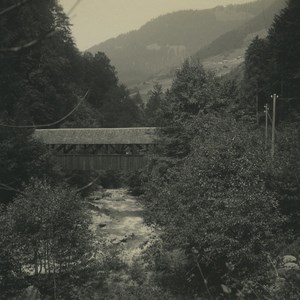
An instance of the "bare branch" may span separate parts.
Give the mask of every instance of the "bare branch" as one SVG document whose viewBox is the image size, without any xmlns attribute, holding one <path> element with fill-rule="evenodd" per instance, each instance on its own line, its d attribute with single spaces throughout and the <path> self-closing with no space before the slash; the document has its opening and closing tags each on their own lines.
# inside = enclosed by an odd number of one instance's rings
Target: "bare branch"
<svg viewBox="0 0 300 300">
<path fill-rule="evenodd" d="M 82 0 L 77 0 L 76 2 L 67 13 L 67 16 L 70 16 L 71 14 L 76 8 L 80 3 Z"/>
<path fill-rule="evenodd" d="M 77 190 L 76 189 L 76 193 L 78 193 L 90 187 L 91 186 L 99 179 L 100 175 L 99 173 L 98 176 L 92 181 L 86 185 Z"/>
<path fill-rule="evenodd" d="M 60 123 L 66 119 L 76 111 L 79 107 L 87 98 L 89 94 L 89 89 L 79 102 L 70 112 L 60 119 L 54 122 L 46 124 L 32 125 L 13 125 L 1 124 L 0 122 L 0 127 L 11 128 L 17 128 L 30 129 L 41 128 L 50 127 L 56 125 Z"/>
</svg>

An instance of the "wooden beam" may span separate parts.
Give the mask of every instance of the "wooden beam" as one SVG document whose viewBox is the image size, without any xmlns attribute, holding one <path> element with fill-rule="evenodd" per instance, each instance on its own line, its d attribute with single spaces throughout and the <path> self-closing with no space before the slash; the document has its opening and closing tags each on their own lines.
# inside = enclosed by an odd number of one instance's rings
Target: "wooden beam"
<svg viewBox="0 0 300 300">
<path fill-rule="evenodd" d="M 59 152 L 64 149 L 65 145 L 59 145 L 59 146 L 55 148 L 54 146 L 54 150 L 57 152 Z"/>
<path fill-rule="evenodd" d="M 76 146 L 78 145 L 70 145 L 68 149 L 68 147 L 66 144 L 64 148 L 64 153 L 67 154 L 74 149 L 76 149 Z"/>
<path fill-rule="evenodd" d="M 113 153 L 111 154 L 118 154 L 118 152 L 115 146 L 113 145 L 109 145 L 109 146 L 111 149 Z"/>
</svg>

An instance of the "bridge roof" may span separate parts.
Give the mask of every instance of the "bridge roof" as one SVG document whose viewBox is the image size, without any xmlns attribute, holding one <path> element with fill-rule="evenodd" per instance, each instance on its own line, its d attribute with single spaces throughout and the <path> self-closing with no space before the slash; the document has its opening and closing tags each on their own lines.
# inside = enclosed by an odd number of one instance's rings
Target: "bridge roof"
<svg viewBox="0 0 300 300">
<path fill-rule="evenodd" d="M 74 128 L 52 129 L 39 129 L 35 130 L 34 137 L 42 141 L 43 143 L 51 145 L 56 145 L 60 144 L 73 145 L 87 144 L 102 145 L 109 144 L 113 145 L 122 144 L 156 144 L 155 140 L 157 139 L 157 128 L 153 127 L 142 127 L 138 128 Z"/>
</svg>

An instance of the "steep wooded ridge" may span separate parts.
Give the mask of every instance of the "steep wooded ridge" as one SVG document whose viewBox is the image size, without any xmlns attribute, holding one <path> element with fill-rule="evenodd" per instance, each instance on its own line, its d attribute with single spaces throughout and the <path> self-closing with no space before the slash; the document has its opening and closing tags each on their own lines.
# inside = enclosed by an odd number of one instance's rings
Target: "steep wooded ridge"
<svg viewBox="0 0 300 300">
<path fill-rule="evenodd" d="M 273 0 L 266 0 L 264 1 L 256 1 L 241 5 L 230 5 L 226 7 L 220 6 L 212 9 L 200 10 L 193 10 L 181 11 L 161 16 L 147 23 L 138 30 L 127 33 L 106 41 L 89 49 L 90 53 L 95 53 L 99 50 L 105 52 L 111 60 L 119 75 L 120 80 L 128 84 L 134 83 L 145 80 L 152 75 L 163 70 L 168 70 L 172 67 L 179 65 L 184 59 L 212 42 L 217 38 L 225 33 L 245 25 L 249 21 L 262 14 L 263 11 L 275 1 Z M 265 22 L 260 22 L 261 27 L 257 31 L 265 28 Z M 266 17 L 272 19 L 273 15 Z"/>
<path fill-rule="evenodd" d="M 201 60 L 212 56 L 234 51 L 235 49 L 245 48 L 249 46 L 249 41 L 253 39 L 253 35 L 266 36 L 267 32 L 273 21 L 274 17 L 285 5 L 285 1 L 277 0 L 266 8 L 256 16 L 252 19 L 245 23 L 241 26 L 226 33 L 218 37 L 218 38 L 208 45 L 199 50 L 194 56 Z M 261 5 L 265 1 L 260 1 Z"/>
</svg>

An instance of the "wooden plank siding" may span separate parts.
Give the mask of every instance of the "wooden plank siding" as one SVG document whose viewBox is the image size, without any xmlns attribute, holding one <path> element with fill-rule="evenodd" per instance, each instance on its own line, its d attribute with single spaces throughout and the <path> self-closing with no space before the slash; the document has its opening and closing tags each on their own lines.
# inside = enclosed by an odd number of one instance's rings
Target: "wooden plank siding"
<svg viewBox="0 0 300 300">
<path fill-rule="evenodd" d="M 112 170 L 135 171 L 145 167 L 148 159 L 147 154 L 156 148 L 158 139 L 158 128 L 152 127 L 140 127 L 136 128 L 71 128 L 49 129 L 39 129 L 35 130 L 34 137 L 48 146 L 51 150 L 57 161 L 61 165 L 63 170 Z"/>
<path fill-rule="evenodd" d="M 85 155 L 82 154 L 78 155 L 56 155 L 56 159 L 58 164 L 62 166 L 63 169 L 68 171 L 73 170 L 113 170 L 134 171 L 138 170 L 144 167 L 147 163 L 147 157 L 143 155 Z"/>
</svg>

